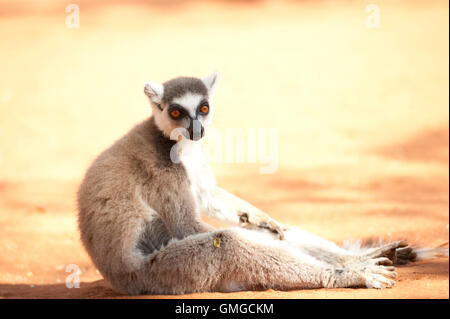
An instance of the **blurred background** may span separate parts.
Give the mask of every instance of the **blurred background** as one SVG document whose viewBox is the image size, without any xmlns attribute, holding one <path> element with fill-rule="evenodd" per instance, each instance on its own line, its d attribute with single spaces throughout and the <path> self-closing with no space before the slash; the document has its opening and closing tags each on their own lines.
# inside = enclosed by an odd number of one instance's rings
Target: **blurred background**
<svg viewBox="0 0 450 319">
<path fill-rule="evenodd" d="M 64 288 L 65 264 L 76 263 L 83 271 L 82 281 L 91 282 L 101 279 L 80 244 L 77 233 L 75 195 L 83 174 L 97 154 L 152 113 L 143 91 L 145 81 L 163 82 L 179 75 L 202 77 L 218 70 L 220 79 L 215 99 L 215 116 L 213 124 L 216 128 L 278 128 L 278 172 L 270 175 L 259 175 L 260 164 L 212 164 L 219 184 L 266 211 L 280 222 L 298 226 L 332 240 L 378 236 L 385 238 L 407 238 L 412 242 L 432 246 L 448 241 L 449 123 L 449 24 L 448 1 L 280 1 L 270 0 L 175 1 L 124 1 L 0 0 L 0 252 L 0 296 L 47 296 L 49 285 L 62 296 L 72 297 L 74 292 Z M 415 270 L 416 280 L 404 281 L 401 292 L 448 298 L 448 262 L 442 262 L 428 274 Z M 103 296 L 106 290 L 100 288 L 89 296 Z M 377 298 L 376 292 L 361 292 Z"/>
</svg>

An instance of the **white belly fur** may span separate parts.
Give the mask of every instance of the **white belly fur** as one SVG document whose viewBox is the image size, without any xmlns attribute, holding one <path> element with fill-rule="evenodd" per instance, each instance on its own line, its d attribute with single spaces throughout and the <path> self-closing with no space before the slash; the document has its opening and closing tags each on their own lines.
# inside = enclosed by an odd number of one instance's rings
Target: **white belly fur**
<svg viewBox="0 0 450 319">
<path fill-rule="evenodd" d="M 216 184 L 214 176 L 204 156 L 200 142 L 194 142 L 186 139 L 183 143 L 180 159 L 187 172 L 187 174 L 191 184 L 190 189 L 196 204 L 196 207 L 199 213 L 206 210 L 210 196 L 210 191 Z"/>
</svg>

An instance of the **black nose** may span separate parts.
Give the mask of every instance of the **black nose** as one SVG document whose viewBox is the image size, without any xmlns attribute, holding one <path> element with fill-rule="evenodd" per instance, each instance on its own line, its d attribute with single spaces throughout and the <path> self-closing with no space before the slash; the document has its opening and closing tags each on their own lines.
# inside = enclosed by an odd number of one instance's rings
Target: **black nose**
<svg viewBox="0 0 450 319">
<path fill-rule="evenodd" d="M 204 128 L 198 120 L 192 120 L 188 129 L 190 139 L 196 141 L 201 139 L 204 135 Z"/>
</svg>

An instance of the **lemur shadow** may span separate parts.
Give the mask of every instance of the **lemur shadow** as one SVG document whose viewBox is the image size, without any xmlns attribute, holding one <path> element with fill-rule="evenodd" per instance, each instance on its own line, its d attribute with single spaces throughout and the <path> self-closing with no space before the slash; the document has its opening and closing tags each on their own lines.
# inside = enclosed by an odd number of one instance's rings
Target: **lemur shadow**
<svg viewBox="0 0 450 319">
<path fill-rule="evenodd" d="M 36 285 L 32 288 L 29 284 L 0 284 L 0 298 L 15 299 L 33 299 L 37 298 L 44 299 L 70 299 L 109 298 L 149 298 L 153 299 L 160 298 L 197 298 L 202 294 L 172 295 L 143 295 L 135 296 L 119 294 L 109 287 L 105 280 L 98 280 L 93 282 L 88 283 L 80 282 L 80 288 L 67 288 L 65 284 L 43 285 Z M 416 262 L 401 266 L 397 266 L 399 274 L 399 281 L 411 281 L 423 279 L 425 277 L 429 279 L 440 279 L 438 280 L 448 279 L 449 273 L 449 263 L 447 258 L 435 259 L 437 260 Z M 242 291 L 243 292 L 223 293 L 216 292 L 208 295 L 209 297 L 214 295 L 215 298 L 230 298 L 230 294 L 238 298 L 244 296 L 248 296 L 249 291 Z M 252 298 L 257 298 L 259 294 L 264 294 L 266 291 L 251 291 Z M 345 289 L 352 290 L 352 288 L 342 288 Z"/>
<path fill-rule="evenodd" d="M 449 261 L 448 257 L 444 257 L 432 260 L 424 261 L 420 261 L 403 265 L 399 265 L 395 266 L 406 275 L 401 276 L 411 281 L 412 280 L 424 279 L 424 277 L 429 275 L 441 279 L 449 279 Z"/>
<path fill-rule="evenodd" d="M 124 297 L 112 289 L 104 279 L 87 283 L 81 282 L 79 288 L 68 288 L 65 283 L 44 285 L 34 284 L 0 284 L 0 297 L 5 298 L 18 299 L 16 298 L 25 299 L 41 298 L 44 299 L 71 299 L 94 298 L 105 298 Z"/>
</svg>

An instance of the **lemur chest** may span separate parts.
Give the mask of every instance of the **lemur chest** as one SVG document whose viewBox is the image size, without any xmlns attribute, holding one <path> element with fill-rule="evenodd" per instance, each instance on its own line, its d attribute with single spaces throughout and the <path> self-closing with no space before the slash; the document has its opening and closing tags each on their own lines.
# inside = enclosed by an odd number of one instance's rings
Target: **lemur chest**
<svg viewBox="0 0 450 319">
<path fill-rule="evenodd" d="M 190 190 L 196 204 L 197 209 L 200 211 L 206 209 L 210 195 L 210 191 L 215 185 L 215 179 L 211 170 L 204 157 L 202 150 L 198 147 L 194 147 L 189 152 L 183 153 L 180 159 L 186 171 L 190 184 Z"/>
</svg>

